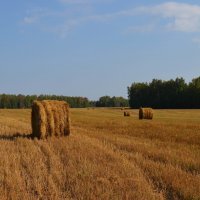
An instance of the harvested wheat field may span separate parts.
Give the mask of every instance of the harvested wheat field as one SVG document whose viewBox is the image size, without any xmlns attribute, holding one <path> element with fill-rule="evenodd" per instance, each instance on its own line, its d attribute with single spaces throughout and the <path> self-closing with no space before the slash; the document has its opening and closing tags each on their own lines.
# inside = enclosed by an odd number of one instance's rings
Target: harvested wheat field
<svg viewBox="0 0 200 200">
<path fill-rule="evenodd" d="M 93 199 L 111 199 L 154 200 L 164 199 L 169 200 L 195 200 L 200 199 L 200 110 L 154 110 L 154 120 L 138 120 L 138 110 L 130 110 L 131 117 L 123 118 L 123 112 L 119 109 L 71 109 L 71 132 L 69 137 L 54 137 L 43 140 L 32 139 L 27 136 L 31 134 L 31 110 L 0 110 L 0 199 Z"/>
</svg>

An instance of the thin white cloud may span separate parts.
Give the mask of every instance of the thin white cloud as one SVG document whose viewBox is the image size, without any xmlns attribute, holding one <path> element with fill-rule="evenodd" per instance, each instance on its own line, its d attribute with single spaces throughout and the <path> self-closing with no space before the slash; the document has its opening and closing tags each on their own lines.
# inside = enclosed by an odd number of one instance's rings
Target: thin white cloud
<svg viewBox="0 0 200 200">
<path fill-rule="evenodd" d="M 44 9 L 41 9 L 30 12 L 23 20 L 24 24 L 29 24 L 34 23 L 38 21 L 42 18 L 45 18 L 50 16 L 56 18 L 60 17 L 60 24 L 57 25 L 57 27 L 53 27 L 53 24 L 51 29 L 58 33 L 59 33 L 63 36 L 66 35 L 76 27 L 82 25 L 86 23 L 100 22 L 104 23 L 106 22 L 110 22 L 114 20 L 121 19 L 124 17 L 131 17 L 150 16 L 147 20 L 146 24 L 155 24 L 153 25 L 136 25 L 138 26 L 130 25 L 127 31 L 131 33 L 132 32 L 149 32 L 163 27 L 167 30 L 173 31 L 188 32 L 200 32 L 200 5 L 188 4 L 184 3 L 168 2 L 166 3 L 160 4 L 152 6 L 143 6 L 137 7 L 130 9 L 118 11 L 110 13 L 100 14 L 96 14 L 90 15 L 86 13 L 82 13 L 77 15 L 72 14 L 65 15 L 63 11 L 48 11 Z M 80 4 L 100 2 L 106 2 L 106 0 L 57 0 L 63 3 L 70 4 Z M 155 16 L 152 20 L 151 16 Z M 108 2 L 113 1 L 111 0 L 107 0 Z M 49 23 L 48 26 L 52 26 Z M 155 20 L 156 22 L 152 21 Z"/>
<path fill-rule="evenodd" d="M 127 33 L 144 33 L 151 32 L 155 29 L 155 25 L 153 24 L 146 24 L 148 25 L 133 26 L 128 27 L 128 29 L 124 32 Z"/>
<path fill-rule="evenodd" d="M 60 2 L 70 4 L 85 4 L 90 3 L 90 0 L 59 0 Z"/>
<path fill-rule="evenodd" d="M 193 40 L 192 41 L 197 44 L 200 45 L 200 37 L 198 38 L 193 38 Z"/>
<path fill-rule="evenodd" d="M 38 18 L 36 16 L 33 16 L 29 17 L 24 17 L 23 22 L 25 24 L 32 24 L 37 22 Z"/>
<path fill-rule="evenodd" d="M 60 2 L 66 4 L 88 4 L 103 3 L 109 3 L 113 1 L 114 0 L 57 0 Z"/>
<path fill-rule="evenodd" d="M 47 29 L 51 32 L 55 33 L 61 37 L 61 38 L 65 38 L 69 33 L 70 32 L 76 27 L 79 25 L 80 21 L 72 20 L 68 20 L 67 22 L 63 24 L 56 27 L 54 27 L 49 29 Z"/>
<path fill-rule="evenodd" d="M 65 17 L 68 14 L 65 12 L 53 11 L 43 8 L 36 8 L 38 9 L 27 10 L 26 12 L 26 16 L 23 18 L 22 23 L 24 24 L 28 24 L 39 23 L 43 18 L 47 18 L 51 17 L 56 18 L 60 17 L 61 18 Z"/>
<path fill-rule="evenodd" d="M 164 22 L 164 28 L 171 31 L 190 32 L 200 32 L 200 5 L 187 4 L 185 3 L 167 2 L 169 3 L 165 3 L 153 6 L 147 6 L 132 8 L 134 9 L 123 10 L 116 12 L 105 14 L 99 15 L 85 16 L 78 19 L 75 19 L 76 23 L 76 24 L 80 24 L 84 22 L 96 21 L 100 22 L 101 21 L 105 22 L 106 21 L 111 20 L 122 17 L 127 17 L 141 15 L 146 15 L 157 16 L 159 20 L 160 19 L 163 24 Z M 147 31 L 148 32 L 153 30 L 156 26 L 152 26 L 146 25 L 148 26 L 141 26 L 129 28 L 129 31 L 136 32 L 143 32 Z"/>
<path fill-rule="evenodd" d="M 152 15 L 158 16 L 169 21 L 165 23 L 167 24 L 164 26 L 169 30 L 173 31 L 190 32 L 200 32 L 200 6 L 198 5 L 188 4 L 184 3 L 168 2 L 169 3 L 164 3 L 159 5 L 153 6 L 140 7 L 137 9 L 138 13 Z"/>
</svg>

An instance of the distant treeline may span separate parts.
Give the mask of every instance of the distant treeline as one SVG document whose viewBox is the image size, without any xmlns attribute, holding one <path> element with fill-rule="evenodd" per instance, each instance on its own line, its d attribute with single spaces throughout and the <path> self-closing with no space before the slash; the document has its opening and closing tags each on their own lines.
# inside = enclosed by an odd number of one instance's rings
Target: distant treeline
<svg viewBox="0 0 200 200">
<path fill-rule="evenodd" d="M 98 101 L 90 101 L 88 98 L 84 97 L 71 97 L 67 96 L 47 95 L 38 95 L 40 96 L 34 95 L 20 95 L 22 94 L 16 95 L 4 94 L 0 94 L 0 108 L 6 108 L 10 109 L 19 108 L 29 108 L 31 107 L 34 100 L 60 100 L 65 101 L 69 103 L 70 107 L 75 108 L 94 107 L 105 107 L 128 106 L 128 100 L 121 97 L 111 97 L 107 96 L 103 97 L 100 97 Z"/>
<path fill-rule="evenodd" d="M 18 95 L 0 94 L 0 108 L 29 108 L 31 107 L 34 100 L 60 100 L 65 101 L 69 103 L 71 107 L 86 107 L 90 105 L 90 103 L 88 99 L 84 97 L 69 97 L 65 96 L 47 95 L 38 95 L 40 96 L 34 95 L 22 95 L 20 94 Z"/>
<path fill-rule="evenodd" d="M 128 107 L 129 105 L 128 99 L 126 99 L 122 97 L 118 97 L 102 96 L 104 97 L 100 97 L 98 101 L 95 102 L 96 107 Z"/>
<path fill-rule="evenodd" d="M 196 78 L 195 77 L 192 81 L 187 84 L 183 78 L 177 78 L 174 80 L 165 81 L 161 80 L 153 79 L 152 82 L 148 83 L 133 83 L 128 89 L 129 103 L 130 107 L 135 108 L 143 107 L 164 108 L 200 108 L 200 77 Z"/>
</svg>

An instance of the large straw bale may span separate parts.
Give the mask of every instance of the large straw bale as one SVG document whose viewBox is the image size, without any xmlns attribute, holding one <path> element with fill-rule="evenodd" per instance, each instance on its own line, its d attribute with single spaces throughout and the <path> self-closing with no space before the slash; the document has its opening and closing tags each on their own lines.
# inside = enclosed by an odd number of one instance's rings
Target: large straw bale
<svg viewBox="0 0 200 200">
<path fill-rule="evenodd" d="M 66 102 L 62 101 L 48 100 L 45 100 L 41 101 L 34 101 L 32 107 L 32 135 L 33 137 L 42 138 L 46 138 L 49 136 L 65 136 L 70 134 L 70 125 L 69 110 L 69 106 Z"/>
<path fill-rule="evenodd" d="M 151 108 L 140 108 L 139 111 L 139 119 L 153 119 L 153 109 Z"/>
</svg>

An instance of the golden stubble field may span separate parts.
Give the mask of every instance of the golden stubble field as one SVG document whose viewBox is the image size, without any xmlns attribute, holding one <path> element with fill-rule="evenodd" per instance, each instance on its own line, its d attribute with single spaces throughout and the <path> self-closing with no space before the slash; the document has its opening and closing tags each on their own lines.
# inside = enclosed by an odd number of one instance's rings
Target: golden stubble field
<svg viewBox="0 0 200 200">
<path fill-rule="evenodd" d="M 200 110 L 156 110 L 152 121 L 138 120 L 138 110 L 130 110 L 131 117 L 124 117 L 123 112 L 119 109 L 71 109 L 72 132 L 69 137 L 51 138 L 44 140 L 30 139 L 25 136 L 31 134 L 31 124 L 30 122 L 31 110 L 0 110 L 0 199 L 68 199 L 108 199 L 155 200 L 164 199 L 171 200 L 176 199 L 185 200 L 195 200 L 200 199 Z"/>
</svg>

